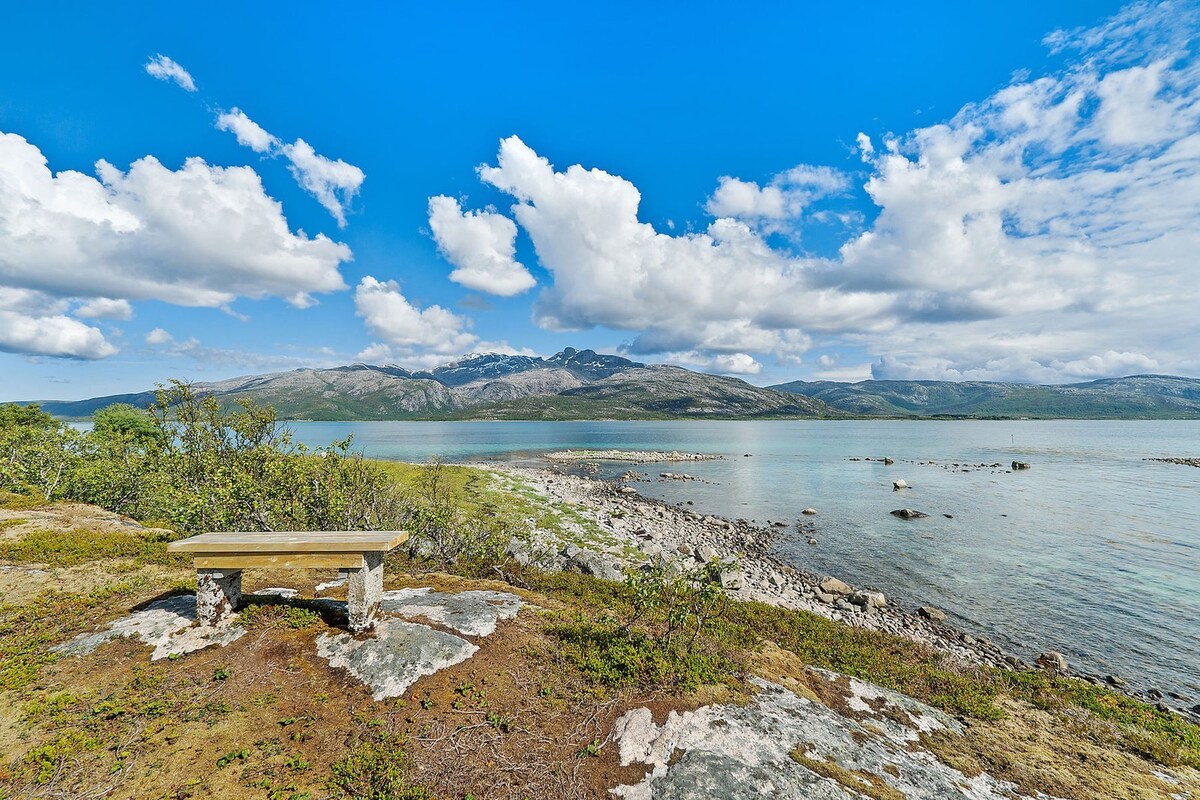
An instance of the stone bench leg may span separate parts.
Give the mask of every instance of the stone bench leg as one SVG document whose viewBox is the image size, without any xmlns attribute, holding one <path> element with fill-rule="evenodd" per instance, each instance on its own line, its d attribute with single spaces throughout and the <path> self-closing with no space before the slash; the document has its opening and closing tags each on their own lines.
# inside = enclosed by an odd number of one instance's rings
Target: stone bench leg
<svg viewBox="0 0 1200 800">
<path fill-rule="evenodd" d="M 383 588 L 383 553 L 364 553 L 365 568 L 350 570 L 348 580 L 348 601 L 349 627 L 351 631 L 358 632 L 364 631 L 371 627 L 373 618 L 379 610 Z"/>
<path fill-rule="evenodd" d="M 211 626 L 216 625 L 235 611 L 241 600 L 241 570 L 219 569 L 198 569 L 196 600 L 197 620 L 202 625 Z"/>
</svg>

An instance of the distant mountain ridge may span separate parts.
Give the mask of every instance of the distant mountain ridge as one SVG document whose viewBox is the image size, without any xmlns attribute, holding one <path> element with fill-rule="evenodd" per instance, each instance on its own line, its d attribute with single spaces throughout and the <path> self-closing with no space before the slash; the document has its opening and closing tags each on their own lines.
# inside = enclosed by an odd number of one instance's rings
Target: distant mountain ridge
<svg viewBox="0 0 1200 800">
<path fill-rule="evenodd" d="M 853 383 L 795 381 L 762 388 L 735 378 L 699 373 L 676 366 L 650 365 L 609 354 L 568 348 L 550 357 L 490 353 L 472 354 L 428 370 L 412 370 L 394 365 L 353 364 L 323 369 L 304 369 L 195 384 L 195 389 L 230 403 L 245 397 L 274 407 L 282 419 L 345 420 L 434 419 L 580 419 L 938 417 L 967 418 L 1200 418 L 1200 379 L 1143 374 L 1062 386 L 991 382 L 905 381 L 871 380 Z M 155 399 L 152 391 L 72 401 L 47 401 L 41 406 L 59 416 L 84 417 L 117 401 L 145 407 Z"/>
<path fill-rule="evenodd" d="M 195 384 L 196 390 L 230 403 L 245 397 L 274 407 L 282 419 L 347 420 L 426 419 L 602 419 L 814 417 L 842 415 L 821 402 L 801 395 L 756 387 L 738 379 L 698 373 L 678 367 L 647 364 L 589 350 L 566 349 L 548 358 L 490 353 L 470 355 L 429 370 L 411 370 L 394 365 L 354 364 L 324 369 L 305 369 Z M 112 403 L 123 402 L 144 408 L 154 401 L 154 391 L 70 401 L 42 402 L 43 409 L 60 416 L 84 417 Z"/>
<path fill-rule="evenodd" d="M 1139 418 L 1200 418 L 1200 379 L 1161 375 L 1136 375 L 1119 378 L 1109 378 L 1074 384 L 1048 385 L 969 381 L 964 382 L 871 380 L 854 383 L 795 381 L 769 387 L 818 399 L 845 413 L 864 416 L 1076 418 L 1083 419 Z"/>
</svg>

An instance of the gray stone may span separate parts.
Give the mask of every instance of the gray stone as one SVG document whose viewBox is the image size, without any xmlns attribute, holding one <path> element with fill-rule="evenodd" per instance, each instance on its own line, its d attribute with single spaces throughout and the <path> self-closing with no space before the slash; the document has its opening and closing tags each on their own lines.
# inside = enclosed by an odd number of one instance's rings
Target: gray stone
<svg viewBox="0 0 1200 800">
<path fill-rule="evenodd" d="M 848 584 L 832 576 L 827 576 L 820 581 L 819 586 L 822 591 L 829 594 L 840 595 L 845 595 L 850 594 L 853 590 Z"/>
<path fill-rule="evenodd" d="M 808 516 L 816 515 L 818 513 L 814 508 L 808 507 L 801 511 L 801 514 Z"/>
<path fill-rule="evenodd" d="M 743 575 L 740 569 L 728 569 L 720 571 L 719 579 L 722 587 L 729 590 L 736 590 L 743 588 Z"/>
<path fill-rule="evenodd" d="M 467 660 L 478 650 L 477 646 L 455 635 L 435 630 L 427 626 L 398 620 L 383 618 L 376 623 L 373 633 L 365 639 L 347 633 L 323 634 L 317 638 L 317 653 L 333 667 L 345 669 L 369 687 L 375 700 L 401 696 L 420 678 Z"/>
<path fill-rule="evenodd" d="M 514 618 L 525 601 L 511 593 L 480 590 L 472 590 L 452 594 L 432 591 L 428 588 L 411 588 L 384 592 L 381 599 L 381 610 L 386 614 L 407 617 L 423 617 L 467 636 L 488 636 L 495 632 L 498 621 Z"/>
<path fill-rule="evenodd" d="M 199 569 L 197 573 L 197 590 L 195 598 L 195 607 L 197 618 L 202 625 L 216 625 L 233 614 L 241 602 L 241 570 Z"/>
<path fill-rule="evenodd" d="M 907 489 L 910 487 L 905 480 L 901 479 L 893 481 L 893 490 L 896 491 Z"/>
<path fill-rule="evenodd" d="M 383 553 L 365 553 L 364 557 L 365 567 L 350 571 L 348 579 L 348 626 L 351 631 L 362 632 L 371 627 L 373 620 L 379 609 L 382 594 L 383 568 Z"/>
<path fill-rule="evenodd" d="M 916 510 L 905 508 L 890 511 L 891 515 L 892 515 L 902 519 L 915 519 L 927 517 L 930 515 Z"/>
<path fill-rule="evenodd" d="M 152 602 L 143 609 L 123 618 L 111 622 L 105 630 L 78 636 L 70 641 L 50 649 L 63 655 L 82 656 L 89 654 L 106 642 L 123 638 L 136 638 L 153 648 L 151 661 L 196 651 L 212 645 L 226 646 L 246 633 L 245 629 L 231 622 L 232 618 L 227 616 L 218 626 L 196 625 L 196 596 L 185 593 Z"/>
<path fill-rule="evenodd" d="M 677 548 L 677 552 L 685 556 L 690 557 L 694 555 L 694 550 L 690 545 L 686 543 L 681 543 Z"/>
<path fill-rule="evenodd" d="M 1036 660 L 1034 664 L 1044 671 L 1053 675 L 1066 675 L 1068 671 L 1068 662 L 1066 658 L 1062 653 L 1054 651 L 1049 651 L 1041 654 Z"/>
<path fill-rule="evenodd" d="M 702 563 L 708 563 L 719 560 L 718 552 L 712 547 L 708 545 L 702 545 L 696 548 L 696 556 Z"/>
<path fill-rule="evenodd" d="M 919 615 L 927 619 L 934 621 L 941 622 L 947 619 L 946 613 L 934 607 L 928 606 L 922 606 L 917 609 Z"/>
<path fill-rule="evenodd" d="M 822 602 L 828 604 L 832 604 L 837 601 L 837 597 L 832 594 L 824 592 L 818 592 L 815 597 Z"/>
<path fill-rule="evenodd" d="M 885 595 L 881 592 L 875 591 L 861 591 L 854 594 L 851 598 L 851 603 L 865 609 L 874 609 L 886 607 L 887 603 Z"/>
<path fill-rule="evenodd" d="M 942 800 L 956 797 L 977 800 L 1007 800 L 1024 797 L 1011 786 L 984 774 L 968 777 L 937 759 L 920 745 L 920 734 L 944 731 L 960 735 L 963 727 L 944 714 L 905 697 L 851 678 L 848 705 L 865 718 L 859 721 L 765 681 L 754 680 L 761 690 L 750 703 L 707 706 L 691 711 L 669 713 L 662 725 L 656 725 L 650 709 L 638 708 L 618 719 L 613 733 L 621 766 L 646 765 L 649 769 L 639 783 L 616 787 L 612 793 L 626 800 L 701 798 L 804 800 L 856 800 L 863 795 L 815 773 L 791 757 L 793 751 L 805 752 L 816 760 L 836 765 L 846 772 L 870 775 L 874 782 L 912 800 Z"/>
<path fill-rule="evenodd" d="M 589 575 L 607 580 L 620 581 L 624 580 L 624 568 L 613 557 L 586 550 L 579 550 L 574 555 L 568 558 L 567 566 Z"/>
<path fill-rule="evenodd" d="M 1016 461 L 1014 460 L 1011 465 L 1011 469 L 1015 471 L 1018 470 L 1027 470 L 1031 468 L 1031 466 L 1028 462 Z"/>
</svg>

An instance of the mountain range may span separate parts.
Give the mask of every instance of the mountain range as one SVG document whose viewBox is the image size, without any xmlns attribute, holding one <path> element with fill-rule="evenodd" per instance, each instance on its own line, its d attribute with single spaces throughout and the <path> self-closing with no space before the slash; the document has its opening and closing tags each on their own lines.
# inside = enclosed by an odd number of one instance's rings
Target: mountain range
<svg viewBox="0 0 1200 800">
<path fill-rule="evenodd" d="M 393 365 L 354 364 L 324 369 L 304 369 L 195 384 L 195 389 L 229 403 L 245 397 L 274 407 L 282 419 L 345 420 L 436 419 L 588 419 L 950 417 L 1163 418 L 1200 418 L 1200 379 L 1143 375 L 1066 385 L 932 381 L 792 382 L 761 388 L 735 378 L 700 373 L 675 366 L 645 364 L 618 356 L 568 348 L 550 357 L 476 353 L 429 370 L 411 370 Z M 62 417 L 84 417 L 109 404 L 123 402 L 145 408 L 154 398 L 153 390 L 77 401 L 45 401 L 42 408 Z"/>
</svg>

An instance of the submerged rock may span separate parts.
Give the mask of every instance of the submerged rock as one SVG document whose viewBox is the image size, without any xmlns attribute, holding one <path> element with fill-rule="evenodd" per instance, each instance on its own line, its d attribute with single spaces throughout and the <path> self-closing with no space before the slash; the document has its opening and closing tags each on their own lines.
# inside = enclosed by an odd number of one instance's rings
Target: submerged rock
<svg viewBox="0 0 1200 800">
<path fill-rule="evenodd" d="M 928 517 L 929 515 L 923 512 L 907 508 L 890 511 L 891 515 L 892 515 L 902 519 L 915 519 Z"/>
<path fill-rule="evenodd" d="M 1015 471 L 1018 470 L 1027 470 L 1031 468 L 1030 464 L 1028 462 L 1018 461 L 1014 460 L 1011 464 L 1011 469 Z"/>
</svg>

